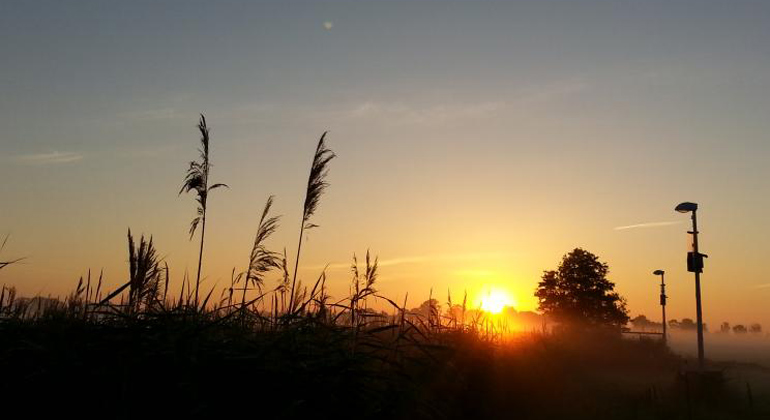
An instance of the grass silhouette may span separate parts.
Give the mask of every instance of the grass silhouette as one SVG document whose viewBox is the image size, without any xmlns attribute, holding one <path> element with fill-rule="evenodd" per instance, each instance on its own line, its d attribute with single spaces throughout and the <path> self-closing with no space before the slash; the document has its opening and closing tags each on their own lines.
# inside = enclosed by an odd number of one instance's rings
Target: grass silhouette
<svg viewBox="0 0 770 420">
<path fill-rule="evenodd" d="M 303 213 L 298 242 L 297 253 L 291 287 L 289 309 L 294 310 L 296 304 L 295 295 L 296 280 L 301 252 L 303 235 L 304 231 L 318 226 L 309 222 L 310 218 L 315 212 L 320 202 L 320 198 L 323 194 L 328 184 L 325 180 L 328 172 L 328 164 L 336 155 L 326 147 L 325 140 L 327 132 L 324 132 L 319 141 L 313 159 L 307 185 L 303 209 Z"/>
<path fill-rule="evenodd" d="M 199 294 L 201 271 L 203 255 L 207 214 L 207 208 L 208 194 L 213 190 L 222 187 L 227 187 L 226 184 L 219 183 L 209 186 L 209 178 L 211 166 L 209 156 L 209 130 L 206 121 L 205 116 L 201 114 L 198 126 L 201 136 L 201 147 L 199 150 L 200 160 L 190 162 L 182 187 L 179 192 L 180 196 L 183 192 L 195 192 L 198 205 L 197 212 L 197 216 L 192 220 L 189 231 L 191 240 L 199 224 L 201 225 L 201 237 L 195 288 L 195 295 L 194 300 L 197 306 L 199 299 Z"/>
<path fill-rule="evenodd" d="M 281 254 L 268 249 L 266 242 L 278 228 L 279 217 L 271 215 L 273 195 L 265 203 L 245 271 L 231 274 L 231 284 L 218 299 L 212 299 L 214 288 L 199 302 L 200 276 L 208 191 L 225 184 L 209 185 L 208 127 L 201 114 L 201 162 L 191 162 L 182 192 L 196 192 L 199 216 L 191 223 L 191 236 L 201 222 L 201 245 L 194 289 L 185 273 L 176 297 L 169 295 L 170 269 L 159 257 L 152 238 L 135 240 L 128 230 L 129 281 L 102 297 L 102 273 L 93 287 L 90 272 L 65 299 L 18 299 L 14 288 L 3 286 L 0 295 L 0 403 L 7 413 L 27 412 L 34 417 L 123 418 L 233 418 L 237 417 L 339 419 L 357 418 L 450 419 L 472 418 L 577 419 L 761 418 L 770 412 L 767 396 L 749 388 L 750 404 L 719 380 L 693 382 L 686 372 L 687 360 L 674 354 L 659 341 L 622 339 L 617 331 L 513 333 L 502 319 L 467 307 L 467 293 L 460 305 L 453 305 L 449 292 L 445 312 L 433 295 L 418 308 L 408 308 L 408 293 L 401 304 L 377 292 L 378 259 L 367 250 L 362 270 L 354 253 L 349 296 L 335 301 L 328 293 L 324 269 L 310 289 L 296 279 L 304 231 L 316 227 L 310 222 L 325 188 L 329 161 L 336 156 L 325 146 L 325 132 L 316 147 L 307 187 L 293 277 L 289 272 L 286 250 Z M 372 298 L 389 305 L 391 312 L 376 311 L 368 305 Z M 280 276 L 276 287 L 267 287 L 265 279 L 275 270 Z M 255 296 L 247 300 L 247 290 L 257 291 Z"/>
<path fill-rule="evenodd" d="M 6 267 L 24 260 L 24 258 L 19 258 L 15 259 L 6 261 L 0 261 L 0 269 L 2 269 Z M 6 235 L 3 239 L 2 244 L 0 244 L 0 253 L 4 249 L 10 236 L 11 235 Z"/>
</svg>

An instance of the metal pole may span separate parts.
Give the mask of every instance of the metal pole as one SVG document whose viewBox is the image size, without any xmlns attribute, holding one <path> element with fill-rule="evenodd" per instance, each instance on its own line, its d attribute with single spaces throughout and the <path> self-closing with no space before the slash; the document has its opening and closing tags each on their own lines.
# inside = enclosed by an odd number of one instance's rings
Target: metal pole
<svg viewBox="0 0 770 420">
<path fill-rule="evenodd" d="M 700 369 L 704 369 L 704 345 L 703 334 L 702 311 L 701 297 L 700 278 L 700 269 L 697 265 L 697 262 L 700 261 L 700 257 L 698 245 L 698 235 L 696 211 L 692 210 L 693 238 L 694 258 L 696 263 L 695 276 L 696 298 L 697 331 L 698 349 L 698 360 Z"/>
<path fill-rule="evenodd" d="M 666 306 L 665 283 L 664 278 L 665 274 L 663 273 L 661 276 L 661 295 L 662 317 L 663 339 L 664 346 L 667 342 L 667 326 L 665 306 Z"/>
</svg>

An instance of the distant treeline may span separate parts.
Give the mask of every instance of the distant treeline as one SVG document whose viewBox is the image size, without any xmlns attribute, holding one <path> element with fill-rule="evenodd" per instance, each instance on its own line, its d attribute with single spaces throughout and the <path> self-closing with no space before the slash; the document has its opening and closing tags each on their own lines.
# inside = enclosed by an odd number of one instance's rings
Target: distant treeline
<svg viewBox="0 0 770 420">
<path fill-rule="evenodd" d="M 740 324 L 731 325 L 729 322 L 723 322 L 717 332 L 726 334 L 730 333 L 741 334 L 749 333 L 756 334 L 761 334 L 763 331 L 762 325 L 758 323 L 753 323 L 748 325 Z M 649 320 L 645 315 L 640 315 L 630 320 L 630 322 L 636 331 L 662 331 L 662 323 Z M 681 321 L 676 319 L 669 320 L 667 323 L 670 329 L 690 331 L 696 331 L 697 325 L 691 318 L 682 318 Z M 704 324 L 704 330 L 708 332 L 708 324 Z"/>
</svg>

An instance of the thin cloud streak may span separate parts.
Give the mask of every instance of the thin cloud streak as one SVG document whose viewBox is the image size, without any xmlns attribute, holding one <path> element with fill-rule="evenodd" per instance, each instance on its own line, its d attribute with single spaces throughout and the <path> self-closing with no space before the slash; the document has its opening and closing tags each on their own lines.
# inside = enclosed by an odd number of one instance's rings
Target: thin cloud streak
<svg viewBox="0 0 770 420">
<path fill-rule="evenodd" d="M 564 100 L 586 92 L 590 89 L 590 85 L 584 81 L 579 79 L 558 81 L 528 87 L 522 90 L 519 96 L 519 102 L 530 104 L 533 103 L 551 103 Z"/>
<path fill-rule="evenodd" d="M 430 262 L 435 262 L 453 260 L 469 260 L 492 259 L 502 257 L 503 253 L 470 253 L 466 254 L 447 254 L 427 255 L 404 257 L 400 257 L 383 260 L 378 260 L 378 266 L 381 267 Z M 329 270 L 350 269 L 352 263 L 335 263 L 327 265 L 319 265 L 305 268 L 314 270 L 326 268 Z M 361 258 L 358 263 L 362 263 Z"/>
<path fill-rule="evenodd" d="M 624 230 L 640 228 L 648 228 L 668 226 L 680 224 L 683 223 L 680 221 L 671 221 L 667 222 L 655 222 L 643 223 L 616 227 L 613 229 L 617 231 Z"/>
<path fill-rule="evenodd" d="M 539 107 L 557 104 L 585 93 L 591 89 L 591 85 L 582 79 L 568 79 L 533 85 L 525 86 L 502 98 L 483 101 L 459 101 L 420 103 L 380 100 L 373 98 L 367 98 L 331 108 L 326 104 L 315 106 L 311 105 L 262 103 L 246 104 L 223 112 L 222 117 L 237 123 L 251 123 L 267 121 L 274 121 L 278 118 L 286 118 L 291 111 L 291 120 L 295 121 L 300 118 L 327 123 L 331 121 L 360 121 L 381 120 L 409 125 L 433 125 L 459 121 L 491 119 L 498 118 L 507 114 L 521 112 L 535 106 Z M 159 114 L 158 117 L 180 115 L 167 108 L 150 112 L 148 116 Z"/>
<path fill-rule="evenodd" d="M 59 164 L 76 162 L 81 160 L 85 157 L 82 154 L 73 152 L 63 152 L 53 151 L 55 152 L 34 154 L 22 155 L 16 157 L 17 161 L 27 164 L 34 165 Z"/>
<path fill-rule="evenodd" d="M 757 285 L 752 288 L 756 289 L 763 289 L 770 288 L 770 283 L 767 283 L 763 284 Z"/>
<path fill-rule="evenodd" d="M 330 117 L 334 119 L 359 119 L 376 118 L 399 121 L 410 124 L 431 124 L 444 123 L 448 121 L 489 118 L 497 115 L 507 107 L 506 102 L 496 101 L 472 103 L 440 103 L 428 106 L 414 106 L 403 103 L 389 102 L 366 101 L 350 108 L 345 108 L 331 112 L 331 116 L 325 109 L 319 114 L 325 118 Z"/>
<path fill-rule="evenodd" d="M 416 105 L 403 102 L 368 100 L 349 106 L 331 110 L 325 108 L 317 114 L 324 121 L 331 119 L 381 119 L 410 124 L 421 124 L 425 125 L 442 124 L 459 120 L 477 120 L 495 118 L 512 113 L 519 113 L 534 106 L 546 106 L 558 104 L 589 91 L 591 86 L 583 80 L 571 79 L 523 87 L 511 95 L 507 95 L 505 100 L 441 102 L 424 105 Z"/>
</svg>

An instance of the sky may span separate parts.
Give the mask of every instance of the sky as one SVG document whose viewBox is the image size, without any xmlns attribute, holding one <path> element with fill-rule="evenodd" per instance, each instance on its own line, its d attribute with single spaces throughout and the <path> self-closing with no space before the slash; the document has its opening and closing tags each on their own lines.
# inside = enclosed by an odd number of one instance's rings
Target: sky
<svg viewBox="0 0 770 420">
<path fill-rule="evenodd" d="M 299 277 L 312 283 L 327 263 L 330 292 L 340 299 L 348 293 L 350 259 L 369 250 L 380 259 L 379 291 L 399 302 L 408 291 L 410 307 L 432 296 L 445 303 L 448 290 L 457 302 L 466 290 L 473 302 L 488 289 L 503 290 L 518 310 L 536 310 L 534 291 L 544 270 L 556 269 L 563 255 L 580 246 L 609 264 L 610 276 L 632 313 L 658 317 L 658 280 L 651 271 L 666 269 L 670 318 L 695 317 L 693 276 L 686 271 L 688 216 L 672 211 L 680 201 L 698 202 L 701 251 L 709 255 L 702 280 L 704 319 L 714 329 L 720 322 L 770 324 L 770 277 L 766 273 L 770 176 L 770 3 L 738 1 L 548 1 L 494 2 L 407 1 L 305 2 L 101 1 L 0 2 L 0 234 L 11 236 L 0 258 L 27 257 L 22 263 L 0 270 L 0 281 L 26 295 L 66 295 L 86 272 L 104 270 L 106 286 L 115 287 L 127 281 L 126 230 L 150 235 L 171 269 L 172 288 L 197 267 L 197 237 L 190 241 L 186 231 L 195 213 L 193 195 L 178 195 L 188 162 L 198 157 L 197 115 L 204 112 L 211 130 L 212 181 L 230 185 L 211 194 L 203 270 L 206 287 L 229 285 L 232 270 L 243 271 L 265 200 L 272 194 L 282 225 L 268 246 L 294 258 L 310 161 L 319 136 L 328 129 L 328 145 L 336 154 L 327 179 L 330 185 L 312 221 L 320 226 L 306 234 Z"/>
</svg>

